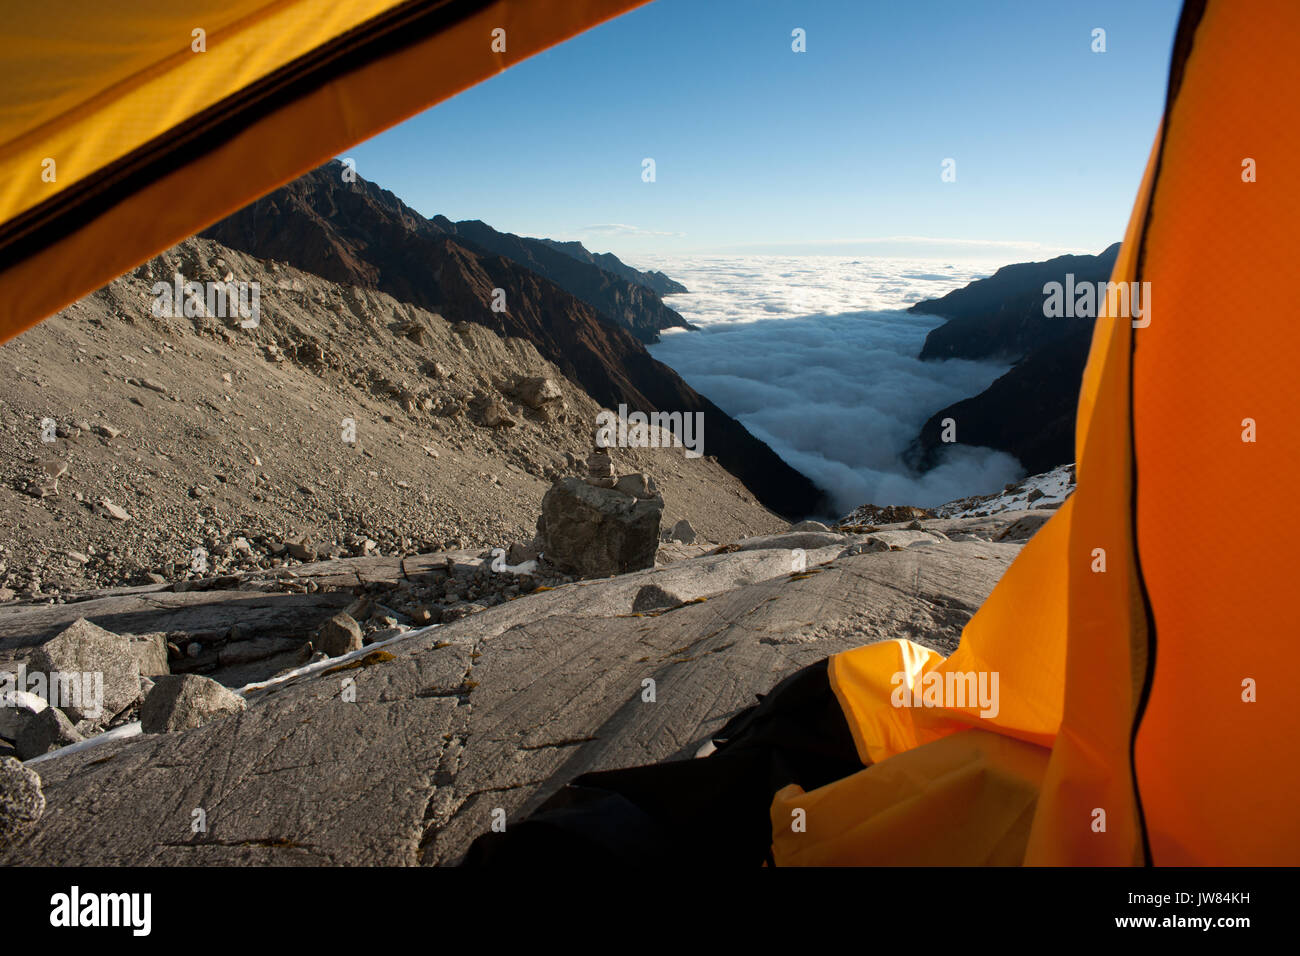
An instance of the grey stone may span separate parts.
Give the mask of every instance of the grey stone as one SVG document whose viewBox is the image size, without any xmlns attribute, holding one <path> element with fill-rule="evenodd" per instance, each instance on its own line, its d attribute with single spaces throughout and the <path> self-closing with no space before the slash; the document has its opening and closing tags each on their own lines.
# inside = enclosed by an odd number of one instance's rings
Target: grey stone
<svg viewBox="0 0 1300 956">
<path fill-rule="evenodd" d="M 603 447 L 596 447 L 591 452 L 586 462 L 588 478 L 613 479 L 614 475 L 612 458 L 608 449 Z"/>
<path fill-rule="evenodd" d="M 78 721 L 84 718 L 99 719 L 106 722 L 138 699 L 140 670 L 128 639 L 105 630 L 83 618 L 78 618 L 68 627 L 38 648 L 32 656 L 29 670 L 49 674 L 73 675 L 79 680 L 85 674 L 102 674 L 103 688 L 102 711 L 95 713 L 95 701 L 59 702 L 71 720 Z"/>
<path fill-rule="evenodd" d="M 484 410 L 483 417 L 484 424 L 488 427 L 493 429 L 514 427 L 517 423 L 503 403 L 494 400 L 488 403 Z"/>
<path fill-rule="evenodd" d="M 868 536 L 864 540 L 858 541 L 841 551 L 838 557 L 843 558 L 863 554 L 886 552 L 890 550 L 890 544 L 884 539 L 873 536 Z"/>
<path fill-rule="evenodd" d="M 141 635 L 122 635 L 128 639 L 128 649 L 136 661 L 141 674 L 150 678 L 170 673 L 168 658 L 166 632 L 155 632 Z"/>
<path fill-rule="evenodd" d="M 524 544 L 515 542 L 511 544 L 507 552 L 506 560 L 509 565 L 514 566 L 537 558 L 539 554 L 538 549 L 532 544 Z"/>
<path fill-rule="evenodd" d="M 696 538 L 696 534 L 688 519 L 682 519 L 675 523 L 669 533 L 669 539 L 686 544 L 691 544 L 695 542 Z"/>
<path fill-rule="evenodd" d="M 16 751 L 24 761 L 82 740 L 83 736 L 77 731 L 70 720 L 59 708 L 51 706 L 27 720 L 15 740 Z"/>
<path fill-rule="evenodd" d="M 101 513 L 115 520 L 124 522 L 130 520 L 130 515 L 125 510 L 108 499 L 104 498 L 99 501 L 97 506 Z"/>
<path fill-rule="evenodd" d="M 14 741 L 27 721 L 47 708 L 49 703 L 37 695 L 24 690 L 14 690 L 0 694 L 0 737 Z"/>
<path fill-rule="evenodd" d="M 213 680 L 199 675 L 187 674 L 160 677 L 141 706 L 140 718 L 143 731 L 148 734 L 167 733 L 197 728 L 216 718 L 244 711 L 246 703 L 242 697 Z"/>
<path fill-rule="evenodd" d="M 558 568 L 590 577 L 600 577 L 653 567 L 658 544 L 658 534 L 662 508 L 662 499 L 634 499 L 611 489 L 596 488 L 578 479 L 565 477 L 552 485 L 543 499 L 540 526 L 547 559 Z"/>
<path fill-rule="evenodd" d="M 1027 541 L 1051 516 L 1051 512 L 1046 510 L 1041 510 L 1032 512 L 1025 512 L 1012 524 L 1001 532 L 994 540 L 1001 541 Z"/>
<path fill-rule="evenodd" d="M 322 625 L 314 645 L 319 650 L 332 657 L 340 656 L 359 649 L 363 646 L 362 641 L 362 632 L 359 623 L 346 613 L 340 613 L 333 616 Z"/>
<path fill-rule="evenodd" d="M 301 561 L 315 561 L 317 554 L 315 548 L 305 541 L 291 541 L 285 543 L 285 547 L 290 556 Z"/>
<path fill-rule="evenodd" d="M 0 761 L 0 847 L 8 844 L 17 836 L 37 823 L 44 812 L 45 802 L 40 778 L 37 773 L 12 757 L 2 757 Z"/>
</svg>

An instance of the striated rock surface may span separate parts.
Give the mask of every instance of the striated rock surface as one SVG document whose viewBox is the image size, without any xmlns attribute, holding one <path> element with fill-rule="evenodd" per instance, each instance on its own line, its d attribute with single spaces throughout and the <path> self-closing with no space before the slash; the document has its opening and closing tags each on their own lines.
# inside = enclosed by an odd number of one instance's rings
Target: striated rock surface
<svg viewBox="0 0 1300 956">
<path fill-rule="evenodd" d="M 41 820 L 0 851 L 0 863 L 127 865 L 218 864 L 418 865 L 456 863 L 474 838 L 490 828 L 497 810 L 516 821 L 580 772 L 690 757 L 732 715 L 787 674 L 824 656 L 872 641 L 903 637 L 950 654 L 964 626 L 1023 544 L 988 540 L 1025 517 L 1023 513 L 923 521 L 923 531 L 887 528 L 870 536 L 895 535 L 891 550 L 839 556 L 868 535 L 834 535 L 830 546 L 803 550 L 801 572 L 792 568 L 793 547 L 810 532 L 774 536 L 760 548 L 687 558 L 667 566 L 528 594 L 429 631 L 411 633 L 342 666 L 324 662 L 311 673 L 251 693 L 243 714 L 179 734 L 139 735 L 39 761 L 48 810 Z M 191 832 L 194 808 L 206 809 L 208 833 Z M 647 680 L 655 682 L 655 703 L 642 698 Z"/>
</svg>

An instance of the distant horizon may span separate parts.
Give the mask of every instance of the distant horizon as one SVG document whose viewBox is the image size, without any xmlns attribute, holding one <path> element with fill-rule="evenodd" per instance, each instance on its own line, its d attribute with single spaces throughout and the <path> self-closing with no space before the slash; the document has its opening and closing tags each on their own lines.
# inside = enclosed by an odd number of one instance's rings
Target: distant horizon
<svg viewBox="0 0 1300 956">
<path fill-rule="evenodd" d="M 1121 239 L 1117 238 L 1095 249 L 1066 246 L 1052 246 L 1029 240 L 990 240 L 905 236 L 811 240 L 797 244 L 797 252 L 779 241 L 743 243 L 714 248 L 694 248 L 670 250 L 650 248 L 629 252 L 587 233 L 571 235 L 560 233 L 540 234 L 514 233 L 478 216 L 456 219 L 439 212 L 415 210 L 429 221 L 441 215 L 454 222 L 482 222 L 500 232 L 509 232 L 522 238 L 563 243 L 577 242 L 592 254 L 612 254 L 628 265 L 635 265 L 634 260 L 647 257 L 704 256 L 851 257 L 865 257 L 889 260 L 927 261 L 946 264 L 956 261 L 985 261 L 1006 264 L 1027 261 L 1041 261 L 1065 255 L 1096 255 Z M 372 180 L 358 172 L 358 176 L 392 193 L 409 206 L 406 198 L 385 183 Z M 895 251 L 881 252 L 876 247 L 890 243 Z"/>
</svg>

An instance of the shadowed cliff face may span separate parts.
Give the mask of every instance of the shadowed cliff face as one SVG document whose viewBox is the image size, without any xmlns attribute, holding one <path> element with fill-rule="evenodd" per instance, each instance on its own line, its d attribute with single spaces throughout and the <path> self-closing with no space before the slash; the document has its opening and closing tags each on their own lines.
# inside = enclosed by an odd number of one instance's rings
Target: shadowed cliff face
<svg viewBox="0 0 1300 956">
<path fill-rule="evenodd" d="M 638 339 L 553 282 L 507 257 L 496 255 L 420 216 L 390 193 L 362 180 L 343 183 L 340 164 L 331 162 L 207 229 L 202 235 L 261 258 L 276 259 L 331 280 L 379 290 L 445 316 L 450 321 L 471 321 L 504 335 L 525 338 L 601 404 L 614 408 L 625 402 L 630 409 L 705 414 L 704 451 L 742 480 L 761 502 L 784 517 L 799 517 L 824 510 L 822 492 L 737 422 L 688 386 L 673 370 L 653 359 Z M 504 290 L 506 311 L 493 312 L 494 290 Z M 550 254 L 586 266 L 551 249 Z"/>
<path fill-rule="evenodd" d="M 1018 363 L 981 393 L 940 410 L 928 419 L 907 454 L 909 464 L 925 472 L 938 464 L 945 446 L 941 439 L 944 418 L 954 419 L 958 443 L 998 449 L 1013 454 L 1032 475 L 1074 459 L 1074 429 L 1080 384 L 1092 336 L 1093 318 L 1056 318 L 1044 316 L 1045 283 L 1063 282 L 1070 273 L 1077 284 L 1108 281 L 1119 249 L 1118 242 L 1096 256 L 1064 256 L 1043 262 L 1012 264 L 943 297 L 912 305 L 910 312 L 943 316 L 950 321 L 930 332 L 919 356 L 923 359 L 965 358 L 969 359 L 1010 358 Z"/>
<path fill-rule="evenodd" d="M 1063 256 L 1042 262 L 1012 264 L 1002 268 L 986 279 L 977 280 L 940 298 L 916 303 L 908 312 L 940 316 L 949 321 L 929 333 L 920 354 L 922 360 L 952 358 L 980 359 L 1003 358 L 1018 361 L 1052 340 L 1077 332 L 1080 324 L 1086 323 L 1090 330 L 1092 321 L 1044 317 L 1044 284 L 1064 281 L 1067 274 L 1074 274 L 1076 283 L 1108 281 L 1120 246 L 1117 242 L 1096 256 Z"/>
<path fill-rule="evenodd" d="M 944 444 L 941 439 L 944 418 L 952 418 L 956 423 L 956 438 L 961 444 L 995 448 L 1013 454 L 1030 474 L 1041 473 L 1075 458 L 1074 442 L 1078 395 L 1092 334 L 1090 321 L 1034 351 L 1023 361 L 992 383 L 983 393 L 944 408 L 927 420 L 910 451 L 914 465 L 924 471 L 938 464 Z"/>
</svg>

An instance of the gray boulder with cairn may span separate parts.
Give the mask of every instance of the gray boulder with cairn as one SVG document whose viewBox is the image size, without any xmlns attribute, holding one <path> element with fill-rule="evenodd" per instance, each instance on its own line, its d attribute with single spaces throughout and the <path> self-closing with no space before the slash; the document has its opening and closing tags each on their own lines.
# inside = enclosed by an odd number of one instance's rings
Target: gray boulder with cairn
<svg viewBox="0 0 1300 956">
<path fill-rule="evenodd" d="M 545 557 L 559 569 L 587 577 L 602 577 L 653 567 L 658 546 L 659 528 L 664 503 L 650 479 L 643 475 L 617 477 L 609 449 L 595 442 L 586 462 L 587 475 L 583 478 L 569 477 L 558 479 L 544 496 L 538 528 Z"/>
</svg>

